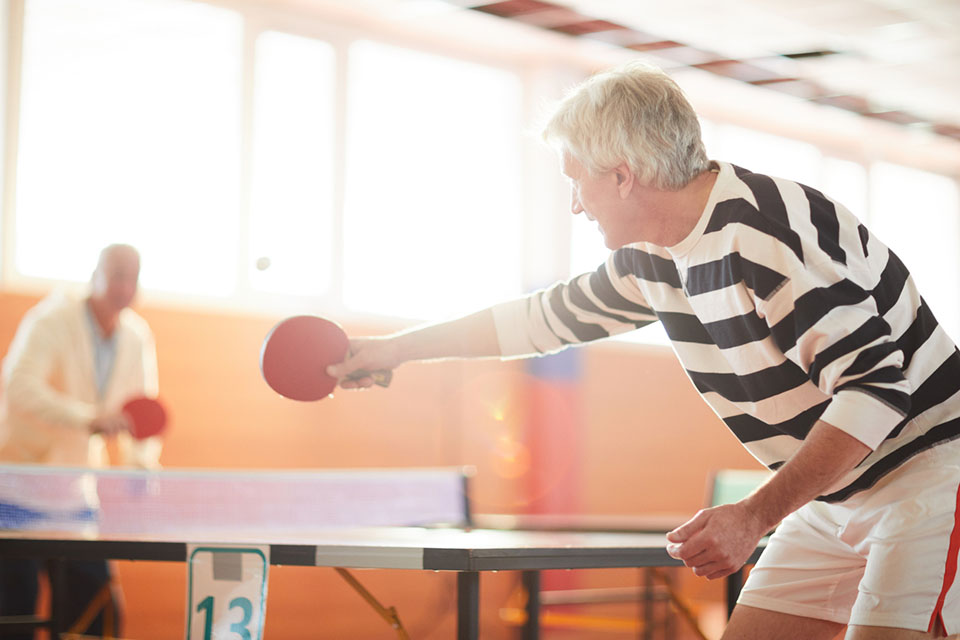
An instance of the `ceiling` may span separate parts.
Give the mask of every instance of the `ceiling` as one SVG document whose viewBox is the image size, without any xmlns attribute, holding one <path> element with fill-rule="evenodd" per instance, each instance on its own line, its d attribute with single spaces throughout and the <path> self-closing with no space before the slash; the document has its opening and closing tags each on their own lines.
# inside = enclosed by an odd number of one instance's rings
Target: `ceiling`
<svg viewBox="0 0 960 640">
<path fill-rule="evenodd" d="M 610 46 L 639 51 L 667 70 L 690 67 L 813 102 L 826 104 L 870 118 L 874 118 L 960 140 L 960 2 L 956 0 L 683 0 L 668 2 L 660 0 L 509 0 L 496 2 L 446 0 L 466 11 L 475 11 L 581 39 L 604 42 Z"/>
</svg>

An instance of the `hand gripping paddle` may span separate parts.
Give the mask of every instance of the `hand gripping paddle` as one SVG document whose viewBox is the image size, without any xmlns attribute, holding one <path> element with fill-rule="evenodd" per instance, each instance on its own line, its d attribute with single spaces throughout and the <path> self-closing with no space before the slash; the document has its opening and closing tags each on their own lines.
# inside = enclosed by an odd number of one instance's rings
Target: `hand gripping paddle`
<svg viewBox="0 0 960 640">
<path fill-rule="evenodd" d="M 131 425 L 130 430 L 132 436 L 137 439 L 142 439 L 161 434 L 167 427 L 167 415 L 163 404 L 157 399 L 146 397 L 137 397 L 128 401 L 123 405 L 122 410 L 129 420 Z"/>
<path fill-rule="evenodd" d="M 338 379 L 325 373 L 328 366 L 342 362 L 349 353 L 349 340 L 343 329 L 335 322 L 315 316 L 303 315 L 288 318 L 275 325 L 265 338 L 260 355 L 260 370 L 268 385 L 281 396 L 298 401 L 315 401 L 329 396 L 337 386 Z M 388 386 L 391 378 L 391 371 L 368 372 L 359 370 L 352 373 L 348 378 L 355 379 L 371 376 L 379 386 Z"/>
</svg>

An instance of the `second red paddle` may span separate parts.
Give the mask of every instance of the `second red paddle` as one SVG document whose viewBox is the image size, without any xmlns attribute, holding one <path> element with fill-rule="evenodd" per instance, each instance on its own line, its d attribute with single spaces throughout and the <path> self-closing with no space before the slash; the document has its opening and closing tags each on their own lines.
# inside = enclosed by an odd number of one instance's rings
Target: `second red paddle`
<svg viewBox="0 0 960 640">
<path fill-rule="evenodd" d="M 157 399 L 146 397 L 139 397 L 130 400 L 125 403 L 122 409 L 130 421 L 131 425 L 130 431 L 134 438 L 142 439 L 161 434 L 167 427 L 167 415 L 163 404 Z"/>
</svg>

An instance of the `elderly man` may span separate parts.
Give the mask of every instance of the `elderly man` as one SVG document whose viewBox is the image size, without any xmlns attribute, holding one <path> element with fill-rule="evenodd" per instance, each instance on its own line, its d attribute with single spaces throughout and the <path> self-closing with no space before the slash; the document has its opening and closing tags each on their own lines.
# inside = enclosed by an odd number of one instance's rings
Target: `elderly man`
<svg viewBox="0 0 960 640">
<path fill-rule="evenodd" d="M 0 401 L 0 462 L 100 467 L 107 464 L 106 438 L 116 437 L 122 464 L 151 468 L 158 466 L 161 444 L 158 438 L 136 441 L 130 437 L 128 420 L 120 410 L 126 400 L 139 396 L 156 396 L 158 381 L 154 338 L 146 322 L 129 307 L 137 292 L 140 267 L 139 253 L 129 245 L 115 244 L 102 250 L 86 297 L 75 297 L 59 292 L 50 295 L 25 314 L 3 362 Z M 77 633 L 118 635 L 120 601 L 111 581 L 106 561 L 71 561 L 65 568 L 68 595 L 64 619 L 72 626 L 84 616 L 94 619 L 87 627 L 71 629 Z M 0 615 L 31 615 L 34 611 L 41 563 L 31 560 L 0 559 Z M 95 487 L 81 481 L 76 487 L 78 506 L 96 507 Z"/>
<path fill-rule="evenodd" d="M 544 137 L 558 148 L 572 191 L 572 211 L 596 221 L 612 254 L 598 270 L 466 317 L 389 336 L 352 340 L 350 357 L 329 369 L 345 388 L 370 387 L 372 379 L 350 380 L 351 371 L 393 369 L 404 361 L 452 357 L 516 356 L 548 353 L 661 321 L 695 387 L 751 453 L 776 474 L 753 494 L 734 504 L 705 510 L 668 535 L 668 552 L 702 576 L 719 579 L 741 567 L 762 536 L 780 523 L 758 565 L 752 571 L 723 637 L 728 640 L 800 638 L 829 640 L 846 628 L 846 640 L 931 638 L 960 633 L 960 585 L 955 577 L 960 536 L 960 354 L 920 296 L 905 266 L 843 206 L 810 187 L 706 158 L 696 114 L 673 81 L 658 70 L 634 63 L 592 77 L 563 100 L 546 126 Z"/>
</svg>

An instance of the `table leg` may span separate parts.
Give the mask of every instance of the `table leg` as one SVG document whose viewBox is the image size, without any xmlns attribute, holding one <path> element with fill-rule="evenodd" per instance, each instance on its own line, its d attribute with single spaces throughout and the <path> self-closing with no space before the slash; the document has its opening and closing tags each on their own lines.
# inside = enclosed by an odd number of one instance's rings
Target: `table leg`
<svg viewBox="0 0 960 640">
<path fill-rule="evenodd" d="M 522 640 L 539 640 L 540 622 L 540 610 L 541 606 L 540 597 L 540 582 L 541 575 L 539 571 L 522 571 L 522 581 L 524 589 L 527 595 L 526 610 L 527 617 L 522 632 Z"/>
<path fill-rule="evenodd" d="M 58 638 L 61 632 L 65 631 L 67 622 L 64 618 L 64 605 L 66 594 L 66 560 L 59 558 L 52 558 L 47 561 L 50 595 L 50 612 L 48 624 L 52 638 Z"/>
<path fill-rule="evenodd" d="M 653 571 L 649 568 L 644 568 L 640 570 L 643 577 L 643 609 L 641 619 L 641 638 L 644 640 L 652 640 L 654 631 L 654 610 L 655 584 L 653 578 Z"/>
<path fill-rule="evenodd" d="M 462 571 L 457 574 L 458 604 L 458 629 L 457 636 L 458 640 L 479 640 L 479 572 Z"/>
<path fill-rule="evenodd" d="M 728 619 L 732 613 L 741 589 L 743 585 L 744 575 L 744 570 L 741 568 L 726 578 L 725 586 L 726 594 L 726 600 Z"/>
</svg>

